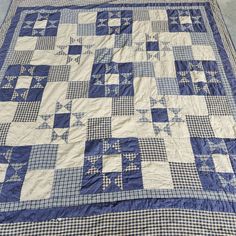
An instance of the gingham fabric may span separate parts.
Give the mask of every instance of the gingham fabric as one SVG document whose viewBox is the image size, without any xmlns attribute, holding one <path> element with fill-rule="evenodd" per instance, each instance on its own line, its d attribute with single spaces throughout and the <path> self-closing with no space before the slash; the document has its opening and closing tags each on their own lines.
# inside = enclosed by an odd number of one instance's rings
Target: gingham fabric
<svg viewBox="0 0 236 236">
<path fill-rule="evenodd" d="M 0 235 L 45 236 L 70 235 L 166 235 L 170 236 L 209 235 L 236 235 L 236 156 L 235 53 L 216 2 L 212 0 L 116 0 L 112 1 L 100 0 L 57 0 L 23 1 L 13 0 L 7 16 L 0 30 L 0 199 Z"/>
</svg>

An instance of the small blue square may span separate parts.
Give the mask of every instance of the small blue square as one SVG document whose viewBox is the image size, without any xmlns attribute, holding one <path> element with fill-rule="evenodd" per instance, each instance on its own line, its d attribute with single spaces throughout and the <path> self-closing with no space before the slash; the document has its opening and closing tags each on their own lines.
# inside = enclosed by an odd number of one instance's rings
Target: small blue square
<svg viewBox="0 0 236 236">
<path fill-rule="evenodd" d="M 195 155 L 210 155 L 211 153 L 210 146 L 209 148 L 209 143 L 207 139 L 199 138 L 190 138 L 191 143 L 193 151 Z"/>
<path fill-rule="evenodd" d="M 236 155 L 236 139 L 225 139 L 225 143 L 229 154 L 234 155 Z"/>
<path fill-rule="evenodd" d="M 132 190 L 143 189 L 143 184 L 141 172 L 142 171 L 139 170 L 135 171 L 127 171 L 122 173 L 123 186 L 124 190 Z"/>
<path fill-rule="evenodd" d="M 92 175 L 85 175 L 83 176 L 82 185 L 80 192 L 82 194 L 90 194 L 101 193 L 102 191 L 103 182 L 102 175 L 100 174 L 96 174 Z"/>
<path fill-rule="evenodd" d="M 159 43 L 156 41 L 152 42 L 146 42 L 146 50 L 149 51 L 159 51 Z"/>
<path fill-rule="evenodd" d="M 169 121 L 168 116 L 167 109 L 163 108 L 153 108 L 152 110 L 151 108 L 152 120 L 154 122 L 167 122 Z"/>
<path fill-rule="evenodd" d="M 82 50 L 82 46 L 80 45 L 70 45 L 68 50 L 68 54 L 71 55 L 76 55 L 81 54 Z"/>
<path fill-rule="evenodd" d="M 22 185 L 23 184 L 22 181 L 13 181 L 15 182 L 11 182 L 3 183 L 2 185 L 2 189 L 0 193 L 0 202 L 15 202 L 20 200 L 20 196 Z"/>
<path fill-rule="evenodd" d="M 54 128 L 68 128 L 70 125 L 70 113 L 64 113 L 62 114 L 55 114 L 54 121 Z"/>
<path fill-rule="evenodd" d="M 7 101 L 11 101 L 14 90 L 15 89 L 1 89 L 0 87 L 0 101 L 4 101 L 2 102 Z"/>
<path fill-rule="evenodd" d="M 85 148 L 85 156 L 91 156 L 98 155 L 102 155 L 103 151 L 103 141 L 101 140 L 93 140 L 89 141 L 86 141 Z"/>
<path fill-rule="evenodd" d="M 212 172 L 198 171 L 199 175 L 203 189 L 205 190 L 212 191 L 217 191 L 221 190 L 221 185 L 220 181 L 218 177 L 218 174 L 216 172 Z"/>
<path fill-rule="evenodd" d="M 41 101 L 42 99 L 43 94 L 44 90 L 43 88 L 30 88 L 28 92 L 28 95 L 26 101 L 32 102 L 33 101 Z"/>
</svg>

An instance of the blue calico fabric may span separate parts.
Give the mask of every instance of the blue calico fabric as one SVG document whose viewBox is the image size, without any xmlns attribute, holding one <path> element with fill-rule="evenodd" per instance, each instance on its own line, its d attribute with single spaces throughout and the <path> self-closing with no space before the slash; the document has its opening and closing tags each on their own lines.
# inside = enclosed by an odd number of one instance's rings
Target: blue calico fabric
<svg viewBox="0 0 236 236">
<path fill-rule="evenodd" d="M 132 0 L 128 1 L 118 0 L 109 2 L 104 0 L 72 1 L 33 0 L 13 1 L 5 21 L 0 29 L 0 216 L 0 235 L 46 236 L 57 235 L 123 235 L 166 235 L 171 236 L 208 235 L 236 235 L 236 103 L 235 52 L 226 29 L 217 4 L 215 0 Z"/>
</svg>

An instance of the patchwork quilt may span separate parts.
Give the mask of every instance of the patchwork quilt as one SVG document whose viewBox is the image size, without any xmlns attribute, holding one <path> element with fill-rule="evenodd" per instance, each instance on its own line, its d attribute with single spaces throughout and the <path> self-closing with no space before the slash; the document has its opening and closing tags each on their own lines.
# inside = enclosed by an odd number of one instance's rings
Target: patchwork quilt
<svg viewBox="0 0 236 236">
<path fill-rule="evenodd" d="M 57 0 L 24 1 L 13 0 L 7 16 L 0 30 L 0 230 L 0 235 L 46 236 L 67 235 L 200 235 L 236 235 L 236 104 L 235 51 L 215 0 L 117 0 L 113 1 L 97 0 Z"/>
</svg>

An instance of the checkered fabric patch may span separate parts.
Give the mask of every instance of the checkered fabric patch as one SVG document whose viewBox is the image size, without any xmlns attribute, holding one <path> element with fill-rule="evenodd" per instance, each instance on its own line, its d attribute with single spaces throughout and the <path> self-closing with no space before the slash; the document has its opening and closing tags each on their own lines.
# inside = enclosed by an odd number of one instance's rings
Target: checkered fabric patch
<svg viewBox="0 0 236 236">
<path fill-rule="evenodd" d="M 69 99 L 86 98 L 88 97 L 88 93 L 89 85 L 87 81 L 70 81 L 68 84 L 68 86 L 66 98 Z"/>
<path fill-rule="evenodd" d="M 232 111 L 227 97 L 222 97 L 224 96 L 218 97 L 208 96 L 204 99 L 206 99 L 207 108 L 209 113 L 209 115 L 224 116 L 228 115 L 232 115 Z"/>
<path fill-rule="evenodd" d="M 127 97 L 123 96 L 125 97 L 118 97 L 112 98 L 112 116 L 130 116 L 134 115 L 134 101 L 133 97 L 129 96 Z"/>
<path fill-rule="evenodd" d="M 113 54 L 113 49 L 107 48 L 103 48 L 101 49 L 97 49 L 95 52 L 95 56 L 94 63 L 107 63 L 111 62 Z"/>
<path fill-rule="evenodd" d="M 53 50 L 55 49 L 56 37 L 46 36 L 44 37 L 39 37 L 37 40 L 37 42 L 35 50 Z"/>
<path fill-rule="evenodd" d="M 126 46 L 132 46 L 132 36 L 129 34 L 121 34 L 119 35 L 115 35 L 115 41 L 114 48 L 122 48 Z"/>
<path fill-rule="evenodd" d="M 133 20 L 136 21 L 149 21 L 150 19 L 149 15 L 149 11 L 147 10 L 134 10 L 133 13 Z"/>
<path fill-rule="evenodd" d="M 17 106 L 17 107 L 13 120 L 13 122 L 36 122 L 40 108 L 40 102 L 19 102 Z"/>
<path fill-rule="evenodd" d="M 194 189 L 198 190 L 202 189 L 201 183 L 200 181 L 196 167 L 194 163 L 178 163 L 170 162 L 169 165 L 170 163 L 171 174 L 175 190 L 176 189 Z"/>
<path fill-rule="evenodd" d="M 0 145 L 5 145 L 5 144 L 7 137 L 7 136 L 11 123 L 1 123 L 0 126 Z"/>
<path fill-rule="evenodd" d="M 153 21 L 151 22 L 152 30 L 152 31 L 156 33 L 161 32 L 169 32 L 169 28 L 168 23 L 167 21 Z"/>
<path fill-rule="evenodd" d="M 67 168 L 65 169 L 59 169 L 55 171 L 55 175 L 52 193 L 52 197 L 54 198 L 61 197 L 66 197 L 79 195 L 81 186 L 82 172 L 81 168 Z"/>
<path fill-rule="evenodd" d="M 31 61 L 33 56 L 34 51 L 14 51 L 13 55 L 12 56 L 12 64 L 30 64 Z"/>
<path fill-rule="evenodd" d="M 167 159 L 166 147 L 165 146 L 164 139 L 156 138 L 145 138 L 143 139 L 139 139 L 140 152 L 141 154 L 142 161 L 166 161 Z"/>
<path fill-rule="evenodd" d="M 78 24 L 78 35 L 81 36 L 92 36 L 96 35 L 96 29 L 95 24 Z"/>
<path fill-rule="evenodd" d="M 173 52 L 175 60 L 178 61 L 194 60 L 193 52 L 192 50 L 192 46 L 173 46 Z"/>
<path fill-rule="evenodd" d="M 43 145 L 38 145 L 32 146 L 30 157 L 28 165 L 28 170 L 47 169 L 54 169 L 55 167 L 57 156 L 58 145 L 50 144 L 47 144 Z"/>
<path fill-rule="evenodd" d="M 178 95 L 180 94 L 178 84 L 176 78 L 160 78 L 156 79 L 158 93 L 161 95 Z"/>
<path fill-rule="evenodd" d="M 87 130 L 87 138 L 88 140 L 97 139 L 109 138 L 112 136 L 111 125 L 111 117 L 101 117 L 99 118 L 90 118 L 88 119 Z"/>
<path fill-rule="evenodd" d="M 208 116 L 191 116 L 187 115 L 186 118 L 186 120 L 189 132 L 191 137 L 214 137 L 214 132 L 211 125 L 210 120 Z"/>
<path fill-rule="evenodd" d="M 134 67 L 134 76 L 137 77 L 155 77 L 154 68 L 152 63 L 150 62 L 135 62 L 137 63 L 133 63 Z"/>
<path fill-rule="evenodd" d="M 70 70 L 70 66 L 66 65 L 63 65 L 59 66 L 51 66 L 50 71 L 49 69 L 48 82 L 58 82 L 67 81 L 69 80 Z"/>
</svg>

